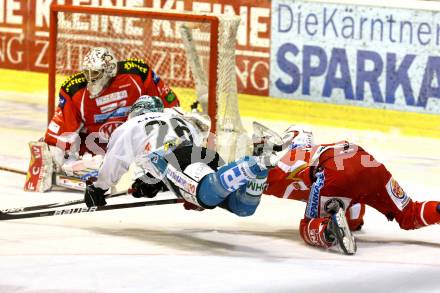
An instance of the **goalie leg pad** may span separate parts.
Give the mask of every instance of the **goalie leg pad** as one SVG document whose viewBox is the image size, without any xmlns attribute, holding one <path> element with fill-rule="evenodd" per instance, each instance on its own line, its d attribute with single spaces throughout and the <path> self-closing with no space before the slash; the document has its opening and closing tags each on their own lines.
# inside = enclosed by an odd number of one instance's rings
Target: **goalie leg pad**
<svg viewBox="0 0 440 293">
<path fill-rule="evenodd" d="M 50 189 L 52 185 L 53 164 L 51 154 L 48 145 L 44 142 L 30 142 L 29 146 L 31 154 L 31 158 L 30 163 L 26 177 L 24 188 L 25 191 L 44 192 Z"/>
<path fill-rule="evenodd" d="M 85 153 L 81 159 L 68 160 L 63 164 L 61 168 L 67 176 L 79 178 L 83 181 L 87 181 L 90 177 L 98 177 L 98 171 L 103 160 L 103 156 L 99 155 L 93 156 L 91 154 Z"/>
</svg>

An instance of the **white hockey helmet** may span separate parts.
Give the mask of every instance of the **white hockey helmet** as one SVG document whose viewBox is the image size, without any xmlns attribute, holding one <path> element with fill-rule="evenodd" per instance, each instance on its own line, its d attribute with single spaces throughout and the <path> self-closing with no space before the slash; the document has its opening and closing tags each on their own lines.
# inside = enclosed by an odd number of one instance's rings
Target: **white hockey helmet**
<svg viewBox="0 0 440 293">
<path fill-rule="evenodd" d="M 152 112 L 163 112 L 164 108 L 163 102 L 162 102 L 161 98 L 160 98 L 156 96 L 142 95 L 136 101 L 131 107 L 129 112 L 128 119 L 147 113 Z"/>
<path fill-rule="evenodd" d="M 97 96 L 105 89 L 109 82 L 112 77 L 116 76 L 117 72 L 117 60 L 113 52 L 109 48 L 99 47 L 95 47 L 88 52 L 84 58 L 82 65 L 82 70 L 88 83 L 87 88 L 90 93 L 90 96 L 93 98 Z"/>
<path fill-rule="evenodd" d="M 294 149 L 300 147 L 310 147 L 314 145 L 314 138 L 312 130 L 310 128 L 303 126 L 296 125 L 292 125 L 288 127 L 288 128 L 284 133 L 282 138 L 285 145 L 287 143 L 289 144 L 291 149 Z"/>
</svg>

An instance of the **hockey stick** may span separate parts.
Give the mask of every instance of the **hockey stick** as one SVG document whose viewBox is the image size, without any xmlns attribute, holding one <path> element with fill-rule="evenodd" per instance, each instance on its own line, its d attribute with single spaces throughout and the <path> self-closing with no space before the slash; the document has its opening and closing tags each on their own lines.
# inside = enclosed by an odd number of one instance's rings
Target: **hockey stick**
<svg viewBox="0 0 440 293">
<path fill-rule="evenodd" d="M 38 205 L 25 207 L 15 208 L 9 208 L 1 210 L 0 209 L 0 214 L 26 212 L 39 210 L 52 208 L 56 208 L 69 206 L 84 203 L 84 199 L 80 199 L 76 200 L 73 200 L 62 203 L 55 203 Z M 117 197 L 129 194 L 133 191 L 130 189 L 127 191 L 109 195 L 105 198 L 110 198 Z"/>
<path fill-rule="evenodd" d="M 182 24 L 179 29 L 185 50 L 187 59 L 190 66 L 190 69 L 194 77 L 195 87 L 196 92 L 197 100 L 202 107 L 202 111 L 206 114 L 208 113 L 208 85 L 207 76 L 206 72 L 204 72 L 202 64 L 196 48 L 195 41 L 193 38 L 192 29 L 197 27 L 192 27 L 188 24 Z M 194 24 L 191 25 L 194 26 Z"/>
<path fill-rule="evenodd" d="M 26 173 L 28 172 L 24 171 L 13 168 L 8 167 L 0 166 L 0 170 L 14 173 L 24 175 L 28 174 Z"/>
<path fill-rule="evenodd" d="M 150 201 L 136 202 L 119 204 L 109 205 L 101 207 L 83 207 L 67 209 L 59 209 L 37 212 L 26 213 L 20 214 L 14 214 L 0 213 L 0 220 L 9 220 L 20 219 L 33 218 L 53 216 L 58 216 L 74 214 L 91 213 L 101 211 L 113 210 L 129 208 L 141 207 L 148 206 L 163 205 L 170 204 L 181 203 L 185 200 L 178 198 L 174 198 L 176 199 L 171 199 Z"/>
</svg>

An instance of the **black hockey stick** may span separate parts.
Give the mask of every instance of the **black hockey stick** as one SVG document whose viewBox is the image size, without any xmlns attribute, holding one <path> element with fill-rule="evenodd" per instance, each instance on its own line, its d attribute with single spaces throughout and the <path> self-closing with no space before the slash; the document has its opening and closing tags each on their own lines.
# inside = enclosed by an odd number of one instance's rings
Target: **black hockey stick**
<svg viewBox="0 0 440 293">
<path fill-rule="evenodd" d="M 101 211 L 113 210 L 129 208 L 141 207 L 148 206 L 163 205 L 170 204 L 181 203 L 185 200 L 178 198 L 170 199 L 150 201 L 137 202 L 117 204 L 100 207 L 82 207 L 66 209 L 57 209 L 39 212 L 21 213 L 10 214 L 6 213 L 0 213 L 0 220 L 12 220 L 17 219 L 36 218 L 41 217 L 56 216 L 76 214 L 89 213 Z"/>
<path fill-rule="evenodd" d="M 4 166 L 0 166 L 0 170 L 3 171 L 11 172 L 14 173 L 24 175 L 28 174 L 26 173 L 28 172 L 20 170 L 13 168 Z"/>
<path fill-rule="evenodd" d="M 40 210 L 44 209 L 55 208 L 64 207 L 84 203 L 84 199 L 76 199 L 78 200 L 73 200 L 61 203 L 55 203 L 38 205 L 25 207 L 15 208 L 9 208 L 0 210 L 0 214 L 14 213 L 25 212 Z M 110 198 L 117 197 L 129 194 L 133 191 L 130 189 L 127 191 L 109 195 L 105 198 Z"/>
</svg>

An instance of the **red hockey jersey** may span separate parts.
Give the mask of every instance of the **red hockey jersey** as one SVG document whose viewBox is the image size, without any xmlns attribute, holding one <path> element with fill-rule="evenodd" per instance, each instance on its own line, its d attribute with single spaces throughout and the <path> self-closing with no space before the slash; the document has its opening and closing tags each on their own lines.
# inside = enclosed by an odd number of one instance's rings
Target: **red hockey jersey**
<svg viewBox="0 0 440 293">
<path fill-rule="evenodd" d="M 290 151 L 284 155 L 278 163 L 277 166 L 269 171 L 266 194 L 274 195 L 278 197 L 298 200 L 303 201 L 307 201 L 310 193 L 310 187 L 313 182 L 313 180 L 311 172 L 314 167 L 318 167 L 319 162 L 322 161 L 321 155 L 324 153 L 335 155 L 335 146 L 340 146 L 336 149 L 339 149 L 348 143 L 345 141 L 344 141 L 333 144 L 317 145 L 310 148 L 298 148 Z"/>
<path fill-rule="evenodd" d="M 317 218 L 329 216 L 326 207 L 329 201 L 335 199 L 347 210 L 356 204 L 371 206 L 383 214 L 390 220 L 395 219 L 403 229 L 413 229 L 440 222 L 440 214 L 435 210 L 439 202 L 414 202 L 400 186 L 383 164 L 377 161 L 374 157 L 359 146 L 344 141 L 335 144 L 314 146 L 310 148 L 301 148 L 290 151 L 282 157 L 277 166 L 269 171 L 265 194 L 308 202 L 308 209 L 303 224 L 308 222 L 308 218 Z"/>
<path fill-rule="evenodd" d="M 59 104 L 45 134 L 44 140 L 50 145 L 57 145 L 62 148 L 68 149 L 75 143 L 76 147 L 80 141 L 80 153 L 88 151 L 94 154 L 103 153 L 111 133 L 126 120 L 131 106 L 141 95 L 147 94 L 161 97 L 165 107 L 179 106 L 179 101 L 175 94 L 146 63 L 137 59 L 128 59 L 118 62 L 118 71 L 116 76 L 110 80 L 109 85 L 96 98 L 91 98 L 87 88 L 87 82 L 82 72 L 72 75 L 62 84 L 59 95 Z"/>
</svg>

